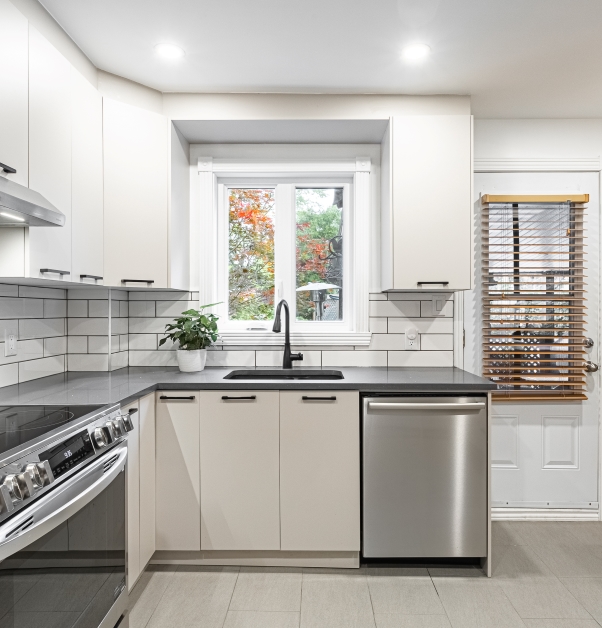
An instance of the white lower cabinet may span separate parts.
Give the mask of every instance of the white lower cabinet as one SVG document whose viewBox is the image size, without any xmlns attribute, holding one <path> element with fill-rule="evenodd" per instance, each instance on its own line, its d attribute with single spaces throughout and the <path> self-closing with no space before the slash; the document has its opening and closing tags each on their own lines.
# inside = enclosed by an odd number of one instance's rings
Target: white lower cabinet
<svg viewBox="0 0 602 628">
<path fill-rule="evenodd" d="M 170 391 L 156 392 L 156 486 L 155 490 L 156 506 L 155 522 L 156 526 L 156 550 L 200 550 L 200 457 L 199 434 L 200 423 L 199 404 L 199 393 L 195 391 Z"/>
<path fill-rule="evenodd" d="M 279 472 L 279 393 L 275 391 L 201 391 L 200 395 L 201 403 L 200 425 L 201 477 L 201 549 L 206 550 L 280 550 Z"/>
<path fill-rule="evenodd" d="M 280 493 L 281 549 L 293 551 L 360 551 L 360 450 L 359 393 L 355 391 L 306 391 L 281 391 L 280 396 Z"/>
</svg>

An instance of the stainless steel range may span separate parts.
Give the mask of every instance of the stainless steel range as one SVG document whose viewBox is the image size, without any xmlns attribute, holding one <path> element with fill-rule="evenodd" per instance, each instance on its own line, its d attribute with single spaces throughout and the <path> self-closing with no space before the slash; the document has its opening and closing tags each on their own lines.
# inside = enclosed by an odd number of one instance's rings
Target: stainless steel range
<svg viewBox="0 0 602 628">
<path fill-rule="evenodd" d="M 126 573 L 126 520 L 125 467 L 127 459 L 127 434 L 133 427 L 130 415 L 121 415 L 119 405 L 106 408 L 99 406 L 19 406 L 0 408 L 0 625 L 4 628 L 23 626 L 74 628 L 113 628 L 118 624 L 123 628 L 127 625 L 127 618 L 123 619 L 127 604 Z"/>
</svg>

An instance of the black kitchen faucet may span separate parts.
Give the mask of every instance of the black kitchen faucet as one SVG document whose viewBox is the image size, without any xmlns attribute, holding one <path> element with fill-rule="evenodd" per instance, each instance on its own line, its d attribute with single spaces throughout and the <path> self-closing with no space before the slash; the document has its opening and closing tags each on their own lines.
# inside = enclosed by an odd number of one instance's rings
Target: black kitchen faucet
<svg viewBox="0 0 602 628">
<path fill-rule="evenodd" d="M 281 333 L 281 309 L 284 305 L 285 313 L 285 340 L 283 360 L 283 369 L 292 369 L 292 361 L 303 361 L 303 353 L 291 354 L 290 337 L 290 317 L 289 308 L 286 300 L 282 299 L 277 306 L 272 332 Z"/>
</svg>

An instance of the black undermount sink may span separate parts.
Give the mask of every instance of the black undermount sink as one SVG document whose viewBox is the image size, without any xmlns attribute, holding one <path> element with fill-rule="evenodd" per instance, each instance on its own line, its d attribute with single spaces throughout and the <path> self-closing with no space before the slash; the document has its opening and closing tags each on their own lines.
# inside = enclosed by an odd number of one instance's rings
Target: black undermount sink
<svg viewBox="0 0 602 628">
<path fill-rule="evenodd" d="M 276 370 L 235 370 L 226 375 L 223 379 L 242 380 L 337 380 L 344 379 L 342 372 L 337 370 L 313 370 L 291 369 L 289 370 L 280 369 Z"/>
</svg>

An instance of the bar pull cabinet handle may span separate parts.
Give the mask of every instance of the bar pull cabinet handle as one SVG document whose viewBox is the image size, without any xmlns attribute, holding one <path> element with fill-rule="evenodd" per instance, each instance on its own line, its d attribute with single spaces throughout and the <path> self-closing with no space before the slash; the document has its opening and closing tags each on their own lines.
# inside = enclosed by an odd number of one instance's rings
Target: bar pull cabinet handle
<svg viewBox="0 0 602 628">
<path fill-rule="evenodd" d="M 58 274 L 62 277 L 64 275 L 71 275 L 70 271 L 61 270 L 45 268 L 41 268 L 40 271 L 41 274 L 50 273 Z"/>
<path fill-rule="evenodd" d="M 195 396 L 165 396 L 163 395 L 158 398 L 161 400 L 186 400 L 190 401 L 195 400 Z"/>
<path fill-rule="evenodd" d="M 336 401 L 337 397 L 335 396 L 305 396 L 306 395 L 302 396 L 302 401 Z"/>
<path fill-rule="evenodd" d="M 121 279 L 121 283 L 123 284 L 130 283 L 138 283 L 153 284 L 154 280 L 131 279 Z"/>
<path fill-rule="evenodd" d="M 96 280 L 101 280 L 104 278 L 101 276 L 97 276 L 89 274 L 80 274 L 80 279 L 88 278 Z"/>
<path fill-rule="evenodd" d="M 448 403 L 440 402 L 427 403 L 381 402 L 368 402 L 369 409 L 392 410 L 453 410 L 457 411 L 462 410 L 478 410 L 486 408 L 486 402 Z"/>
<path fill-rule="evenodd" d="M 225 401 L 244 400 L 256 400 L 256 395 L 252 395 L 250 396 L 222 396 L 221 399 Z"/>
<path fill-rule="evenodd" d="M 14 174 L 18 171 L 16 169 L 7 165 L 3 163 L 0 163 L 0 168 L 6 173 Z"/>
<path fill-rule="evenodd" d="M 420 281 L 416 283 L 418 284 L 416 285 L 441 285 L 445 286 L 449 285 L 449 281 Z"/>
</svg>

